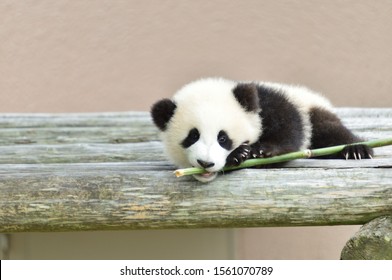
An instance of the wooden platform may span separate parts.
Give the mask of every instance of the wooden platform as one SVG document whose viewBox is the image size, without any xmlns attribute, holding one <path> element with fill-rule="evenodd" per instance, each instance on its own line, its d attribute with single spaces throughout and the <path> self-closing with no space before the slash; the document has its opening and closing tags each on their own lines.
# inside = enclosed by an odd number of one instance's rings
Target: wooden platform
<svg viewBox="0 0 392 280">
<path fill-rule="evenodd" d="M 351 161 L 339 160 L 298 160 L 281 169 L 251 169 L 236 171 L 221 175 L 214 181 L 205 185 L 189 177 L 176 178 L 171 172 L 176 168 L 166 160 L 158 134 L 147 113 L 122 113 L 68 114 L 0 114 L 0 232 L 61 231 L 178 228 L 283 226 L 339 225 L 364 224 L 378 217 L 392 216 L 392 147 L 376 148 L 374 160 Z M 337 111 L 347 126 L 366 139 L 392 137 L 392 109 L 370 109 L 342 108 Z"/>
</svg>

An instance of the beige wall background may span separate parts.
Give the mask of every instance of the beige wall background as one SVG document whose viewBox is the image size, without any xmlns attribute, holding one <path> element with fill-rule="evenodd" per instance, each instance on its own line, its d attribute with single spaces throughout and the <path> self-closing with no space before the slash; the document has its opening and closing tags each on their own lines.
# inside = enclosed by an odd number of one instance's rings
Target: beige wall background
<svg viewBox="0 0 392 280">
<path fill-rule="evenodd" d="M 350 0 L 278 1 L 247 0 L 243 1 L 215 0 L 211 1 L 165 0 L 127 1 L 123 0 L 67 1 L 1 0 L 0 5 L 0 112 L 47 112 L 147 110 L 152 102 L 163 96 L 169 96 L 181 85 L 199 77 L 216 76 L 246 80 L 267 80 L 303 84 L 320 91 L 332 99 L 335 104 L 347 106 L 392 106 L 392 4 L 391 0 L 365 1 Z"/>
<path fill-rule="evenodd" d="M 169 96 L 183 84 L 200 77 L 217 76 L 241 80 L 267 80 L 305 85 L 322 92 L 338 106 L 392 106 L 392 0 L 369 1 L 363 0 L 265 1 L 247 0 L 243 1 L 213 0 L 209 1 L 171 0 L 152 1 L 98 0 L 93 1 L 1 0 L 0 8 L 0 112 L 72 112 L 148 110 L 151 104 L 159 98 Z M 306 229 L 269 229 L 185 231 L 156 232 L 148 234 L 127 233 L 128 238 L 154 244 L 162 238 L 174 246 L 178 238 L 196 246 L 185 251 L 172 249 L 179 254 L 161 254 L 171 248 L 151 249 L 148 256 L 145 251 L 133 250 L 133 257 L 191 257 L 194 250 L 194 258 L 338 258 L 341 246 L 358 227 L 334 227 Z M 13 235 L 10 242 L 14 249 L 11 255 L 18 258 L 63 257 L 78 253 L 79 258 L 93 254 L 98 258 L 115 256 L 121 247 L 113 244 L 120 233 L 94 233 L 95 245 L 84 247 L 86 235 L 82 234 L 54 234 L 50 235 L 36 234 Z M 48 240 L 68 240 L 76 247 L 54 247 L 44 246 Z M 202 253 L 197 248 L 213 248 L 220 254 Z M 205 237 L 196 242 L 195 233 Z M 101 247 L 110 241 L 114 246 Z M 90 248 L 98 248 L 96 253 Z"/>
</svg>

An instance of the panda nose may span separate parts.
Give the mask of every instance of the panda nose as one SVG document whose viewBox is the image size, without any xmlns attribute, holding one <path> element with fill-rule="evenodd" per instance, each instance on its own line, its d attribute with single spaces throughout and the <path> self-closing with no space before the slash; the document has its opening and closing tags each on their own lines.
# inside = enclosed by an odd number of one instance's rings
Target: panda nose
<svg viewBox="0 0 392 280">
<path fill-rule="evenodd" d="M 213 162 L 208 162 L 200 160 L 197 160 L 197 161 L 201 167 L 206 168 L 204 169 L 212 167 L 215 165 Z"/>
</svg>

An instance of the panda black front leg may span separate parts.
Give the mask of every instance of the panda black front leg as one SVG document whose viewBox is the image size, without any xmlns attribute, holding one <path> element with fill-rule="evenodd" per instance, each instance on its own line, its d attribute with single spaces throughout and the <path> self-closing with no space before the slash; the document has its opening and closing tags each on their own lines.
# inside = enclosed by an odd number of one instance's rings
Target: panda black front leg
<svg viewBox="0 0 392 280">
<path fill-rule="evenodd" d="M 242 144 L 230 153 L 226 159 L 226 166 L 237 166 L 241 164 L 243 162 L 251 157 L 251 149 L 250 145 L 246 142 Z"/>
</svg>

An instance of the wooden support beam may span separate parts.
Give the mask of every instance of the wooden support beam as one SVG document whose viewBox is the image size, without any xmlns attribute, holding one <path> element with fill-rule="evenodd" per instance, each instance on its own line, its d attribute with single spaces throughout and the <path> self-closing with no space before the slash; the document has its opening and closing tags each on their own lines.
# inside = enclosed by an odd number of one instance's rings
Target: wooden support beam
<svg viewBox="0 0 392 280">
<path fill-rule="evenodd" d="M 346 260 L 392 260 L 392 216 L 386 216 L 384 217 L 380 217 L 375 219 L 361 227 L 359 231 L 348 241 L 342 251 L 341 259 Z"/>
<path fill-rule="evenodd" d="M 392 172 L 387 172 L 382 168 L 347 168 L 343 169 L 305 168 L 297 168 L 258 170 L 242 170 L 223 175 L 210 184 L 202 184 L 191 178 L 175 178 L 171 172 L 172 166 L 164 162 L 153 163 L 133 163 L 66 164 L 34 165 L 4 165 L 0 173 L 0 232 L 47 231 L 59 231 L 127 229 L 182 228 L 222 227 L 284 226 L 319 225 L 362 224 L 381 215 L 392 214 Z"/>
<path fill-rule="evenodd" d="M 191 177 L 176 179 L 172 173 L 175 167 L 166 160 L 158 135 L 158 130 L 153 126 L 148 113 L 99 113 L 93 114 L 0 114 L 0 232 L 53 231 L 176 228 L 282 226 L 362 224 L 380 216 L 392 214 L 392 147 L 378 148 L 374 160 L 351 161 L 337 160 L 295 160 L 282 169 L 251 169 L 232 172 L 219 176 L 217 180 L 208 184 L 202 184 Z M 339 109 L 338 113 L 346 124 L 362 137 L 370 139 L 390 137 L 392 133 L 392 109 Z"/>
</svg>

